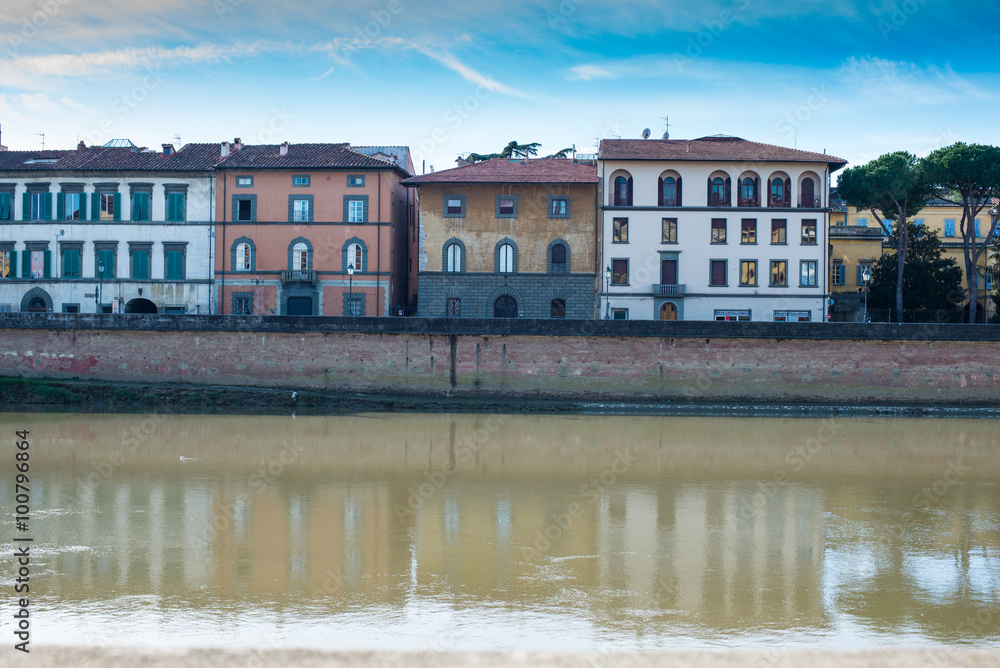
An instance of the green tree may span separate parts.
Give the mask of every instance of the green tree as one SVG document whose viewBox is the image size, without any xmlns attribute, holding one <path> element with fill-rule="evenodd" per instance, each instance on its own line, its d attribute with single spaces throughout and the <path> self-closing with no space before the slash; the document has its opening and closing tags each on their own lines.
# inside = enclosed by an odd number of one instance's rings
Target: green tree
<svg viewBox="0 0 1000 668">
<path fill-rule="evenodd" d="M 902 311 L 904 307 L 904 266 L 907 259 L 909 240 L 907 218 L 917 213 L 925 204 L 931 189 L 918 159 L 908 152 L 901 151 L 884 155 L 864 165 L 847 169 L 842 173 L 838 182 L 838 194 L 847 205 L 868 211 L 888 235 L 891 243 L 896 252 L 893 256 L 896 261 L 896 282 L 895 298 L 898 322 L 902 322 Z M 884 220 L 897 220 L 896 230 L 890 230 Z"/>
<path fill-rule="evenodd" d="M 966 294 L 961 284 L 962 271 L 954 259 L 944 258 L 939 238 L 933 230 L 907 223 L 908 230 L 894 229 L 891 240 L 898 248 L 901 234 L 909 238 L 908 254 L 903 277 L 904 299 L 902 308 L 909 309 L 956 310 Z M 896 278 L 898 258 L 896 253 L 882 255 L 875 265 L 868 297 L 869 308 L 882 309 L 893 307 L 896 295 Z"/>
<path fill-rule="evenodd" d="M 541 144 L 536 142 L 525 144 L 520 144 L 516 141 L 510 141 L 500 152 L 485 154 L 471 153 L 465 159 L 469 162 L 476 162 L 490 160 L 500 158 L 508 159 L 532 156 L 536 155 Z"/>
<path fill-rule="evenodd" d="M 1000 146 L 959 143 L 933 151 L 924 161 L 926 174 L 936 186 L 954 191 L 961 199 L 963 210 L 961 225 L 965 266 L 970 300 L 969 309 L 969 323 L 975 323 L 980 290 L 979 283 L 978 263 L 986 251 L 996 231 L 998 218 L 992 215 L 988 233 L 984 236 L 977 237 L 974 221 L 985 208 L 988 212 L 995 198 L 1000 196 Z"/>
</svg>

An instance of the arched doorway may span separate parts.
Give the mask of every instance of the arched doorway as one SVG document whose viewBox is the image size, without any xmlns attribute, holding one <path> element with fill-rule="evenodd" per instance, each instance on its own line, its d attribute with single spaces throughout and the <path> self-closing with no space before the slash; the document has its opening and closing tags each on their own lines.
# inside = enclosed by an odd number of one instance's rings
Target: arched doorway
<svg viewBox="0 0 1000 668">
<path fill-rule="evenodd" d="M 28 312 L 40 312 L 42 313 L 47 312 L 47 306 L 45 300 L 39 297 L 35 297 L 30 300 L 28 306 Z"/>
<path fill-rule="evenodd" d="M 494 318 L 516 318 L 518 314 L 517 302 L 514 298 L 508 295 L 502 295 L 495 301 L 494 308 Z"/>
<path fill-rule="evenodd" d="M 126 304 L 125 311 L 126 314 L 154 314 L 158 313 L 157 306 L 150 300 L 142 298 L 137 298 L 130 301 Z"/>
<path fill-rule="evenodd" d="M 312 298 L 299 296 L 300 297 L 288 297 L 287 302 L 287 314 L 290 315 L 307 316 L 312 315 Z"/>
<path fill-rule="evenodd" d="M 659 316 L 659 320 L 665 320 L 674 321 L 678 319 L 678 311 L 676 305 L 670 302 L 666 302 L 660 307 Z"/>
</svg>

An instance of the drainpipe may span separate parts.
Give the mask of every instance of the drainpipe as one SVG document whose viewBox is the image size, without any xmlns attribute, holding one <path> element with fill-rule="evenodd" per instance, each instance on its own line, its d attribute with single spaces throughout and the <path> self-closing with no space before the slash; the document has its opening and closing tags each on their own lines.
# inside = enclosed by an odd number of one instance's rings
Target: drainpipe
<svg viewBox="0 0 1000 668">
<path fill-rule="evenodd" d="M 224 316 L 225 306 L 225 271 L 226 245 L 226 218 L 227 206 L 226 202 L 227 196 L 227 179 L 224 169 L 221 173 L 223 180 L 224 189 L 222 215 L 221 214 L 223 237 L 222 241 L 223 249 L 223 253 L 221 279 L 221 288 L 219 300 L 219 314 Z"/>
<path fill-rule="evenodd" d="M 378 169 L 378 195 L 377 204 L 378 208 L 377 227 L 377 270 L 376 279 L 377 283 L 376 296 L 376 305 L 379 301 L 380 283 L 380 270 L 381 248 L 380 236 L 381 230 L 381 175 L 382 171 Z"/>
</svg>

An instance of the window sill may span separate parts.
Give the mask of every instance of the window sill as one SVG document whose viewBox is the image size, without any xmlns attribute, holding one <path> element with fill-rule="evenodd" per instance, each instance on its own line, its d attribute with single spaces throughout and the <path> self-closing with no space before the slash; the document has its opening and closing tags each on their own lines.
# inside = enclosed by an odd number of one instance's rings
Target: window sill
<svg viewBox="0 0 1000 668">
<path fill-rule="evenodd" d="M 619 244 L 624 245 L 630 243 L 627 241 L 613 241 L 610 243 L 615 244 Z"/>
<path fill-rule="evenodd" d="M 789 244 L 786 242 L 776 242 L 772 241 L 771 243 L 770 241 L 770 245 L 775 246 L 786 246 Z"/>
<path fill-rule="evenodd" d="M 728 282 L 727 284 L 709 284 L 709 286 L 710 288 L 715 287 L 729 287 L 729 286 Z"/>
<path fill-rule="evenodd" d="M 744 284 L 740 283 L 738 287 L 745 288 L 757 288 L 760 287 L 756 284 Z"/>
<path fill-rule="evenodd" d="M 755 242 L 747 242 L 741 241 L 741 245 L 748 246 L 754 246 L 758 245 L 758 242 L 754 241 Z"/>
<path fill-rule="evenodd" d="M 786 284 L 769 284 L 768 287 L 771 288 L 786 288 L 789 286 Z"/>
<path fill-rule="evenodd" d="M 727 242 L 710 242 L 710 245 L 720 245 L 718 246 L 724 245 L 728 245 Z"/>
</svg>

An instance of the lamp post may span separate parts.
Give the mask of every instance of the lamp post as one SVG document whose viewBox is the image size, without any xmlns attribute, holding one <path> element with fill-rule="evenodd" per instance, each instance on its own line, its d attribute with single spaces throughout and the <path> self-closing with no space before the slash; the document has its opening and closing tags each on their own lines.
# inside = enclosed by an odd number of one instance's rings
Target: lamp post
<svg viewBox="0 0 1000 668">
<path fill-rule="evenodd" d="M 864 311 L 863 322 L 868 323 L 867 304 L 867 300 L 869 289 L 869 287 L 872 276 L 871 268 L 867 266 L 863 269 L 862 278 L 865 288 Z"/>
<path fill-rule="evenodd" d="M 105 268 L 103 261 L 99 261 L 97 266 L 99 283 L 95 293 L 95 305 L 96 313 L 102 313 L 101 303 L 100 302 L 103 283 L 103 275 Z"/>
<path fill-rule="evenodd" d="M 611 276 L 612 272 L 609 265 L 604 272 L 605 282 L 605 295 L 606 305 L 605 320 L 610 319 L 610 298 L 609 289 Z"/>
<path fill-rule="evenodd" d="M 349 276 L 349 294 L 350 316 L 356 316 L 356 311 L 355 306 L 353 300 L 353 274 L 355 269 L 353 263 L 349 264 L 347 269 Z"/>
</svg>

